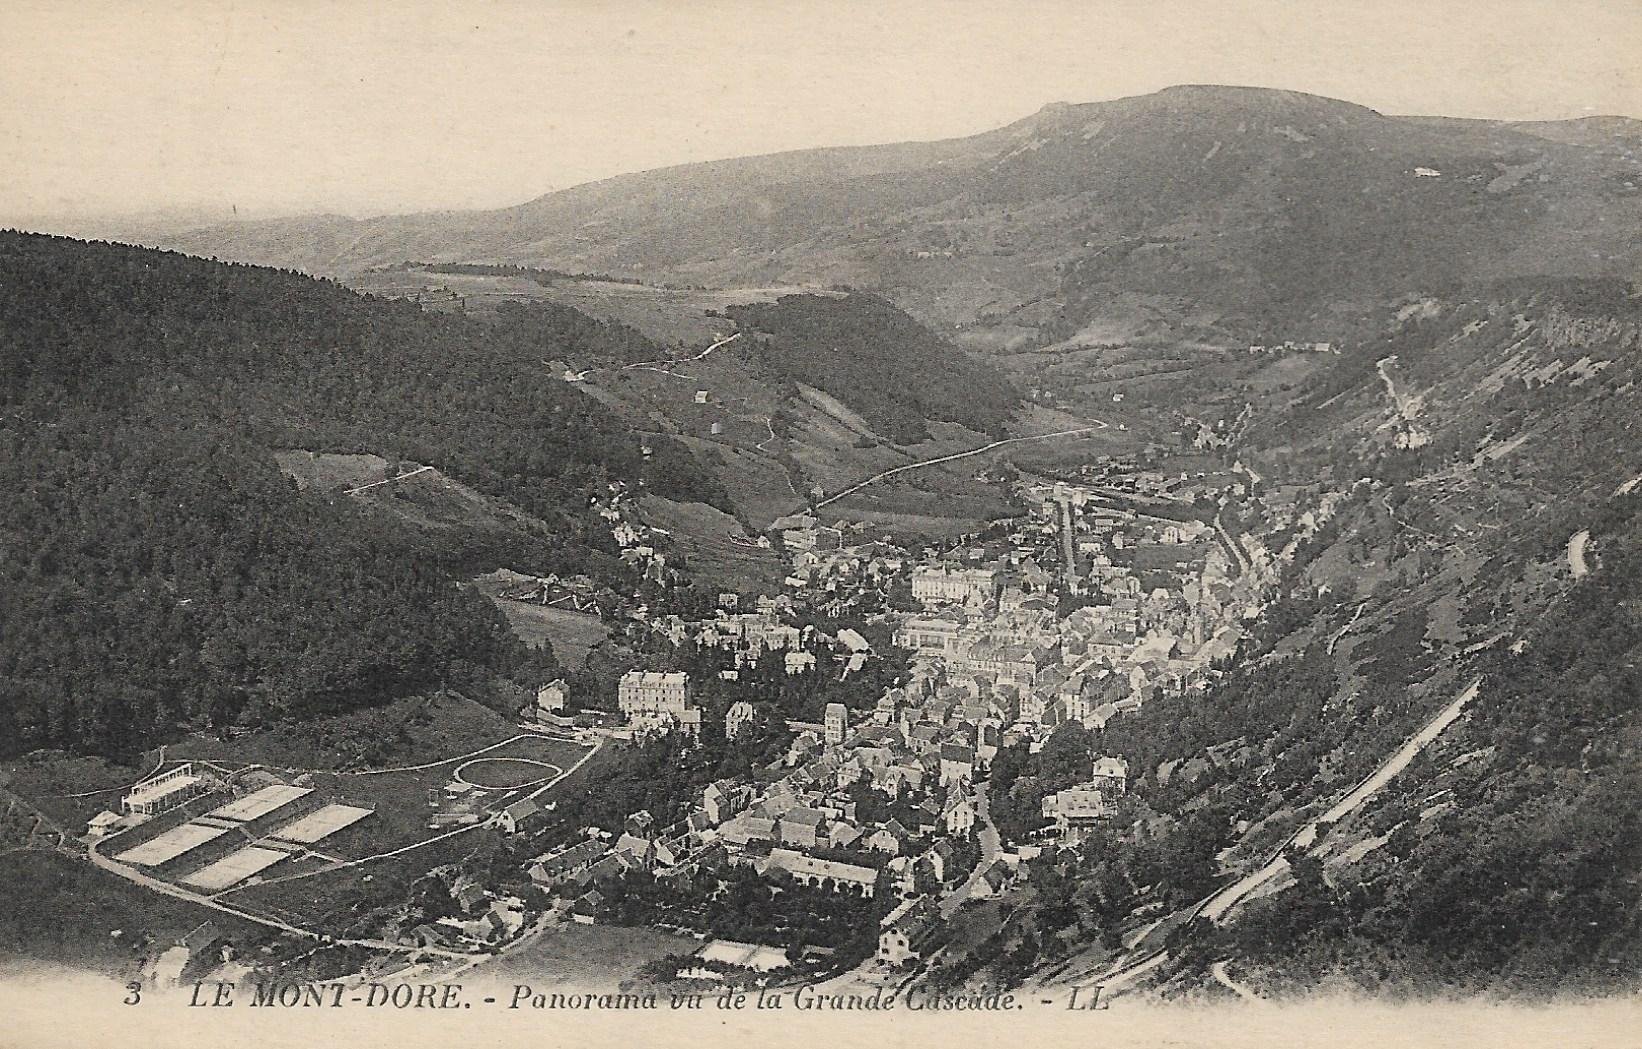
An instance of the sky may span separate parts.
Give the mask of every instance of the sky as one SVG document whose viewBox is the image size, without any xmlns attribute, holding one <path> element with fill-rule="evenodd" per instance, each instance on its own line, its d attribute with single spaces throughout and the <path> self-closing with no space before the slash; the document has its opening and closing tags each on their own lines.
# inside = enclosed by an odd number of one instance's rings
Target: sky
<svg viewBox="0 0 1642 1049">
<path fill-rule="evenodd" d="M 1082 102 L 1138 94 L 1181 83 L 1257 85 L 1313 92 L 1391 112 L 1536 120 L 1608 113 L 1642 118 L 1642 4 L 1633 0 L 1113 0 L 961 3 L 626 0 L 622 2 L 440 0 L 171 0 L 7 0 L 0 4 L 0 220 L 195 209 L 250 217 L 316 211 L 358 216 L 416 210 L 505 206 L 588 180 L 678 163 L 800 148 L 953 137 L 1003 125 L 1055 101 Z"/>
</svg>

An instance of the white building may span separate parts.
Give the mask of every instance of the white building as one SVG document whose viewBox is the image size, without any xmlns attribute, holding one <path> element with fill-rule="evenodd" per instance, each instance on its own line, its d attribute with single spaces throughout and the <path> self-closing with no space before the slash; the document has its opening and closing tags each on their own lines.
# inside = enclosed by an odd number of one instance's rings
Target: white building
<svg viewBox="0 0 1642 1049">
<path fill-rule="evenodd" d="M 888 966 L 900 966 L 919 960 L 927 954 L 940 927 L 939 911 L 925 900 L 915 904 L 909 901 L 903 904 L 885 918 L 875 959 L 881 964 Z"/>
<path fill-rule="evenodd" d="M 995 597 L 997 592 L 995 573 L 988 569 L 947 569 L 943 567 L 922 566 L 913 571 L 911 583 L 914 598 L 927 606 L 942 603 L 983 603 Z"/>
<path fill-rule="evenodd" d="M 976 812 L 973 804 L 965 793 L 954 791 L 942 811 L 942 821 L 947 833 L 955 835 L 967 835 L 974 827 L 976 820 Z"/>
<path fill-rule="evenodd" d="M 620 711 L 631 719 L 658 715 L 682 719 L 690 707 L 687 675 L 682 672 L 643 672 L 634 670 L 627 673 L 620 679 L 618 695 Z"/>
<path fill-rule="evenodd" d="M 848 717 L 847 708 L 841 703 L 834 702 L 828 704 L 825 709 L 824 724 L 824 740 L 829 745 L 841 745 L 847 733 L 848 723 Z"/>
<path fill-rule="evenodd" d="M 1095 787 L 1110 794 L 1121 794 L 1127 791 L 1128 767 L 1127 762 L 1122 758 L 1106 756 L 1095 759 L 1092 769 L 1092 782 Z"/>
<path fill-rule="evenodd" d="M 892 638 L 897 646 L 921 651 L 948 652 L 956 650 L 961 645 L 962 625 L 952 620 L 942 619 L 908 618 Z"/>
<path fill-rule="evenodd" d="M 561 678 L 540 687 L 536 695 L 536 710 L 539 715 L 555 715 L 561 713 L 565 708 L 568 696 L 568 687 L 565 681 Z"/>
<path fill-rule="evenodd" d="M 122 799 L 122 807 L 127 814 L 149 817 L 166 811 L 210 791 L 212 785 L 201 776 L 195 774 L 190 762 L 139 783 Z"/>
</svg>

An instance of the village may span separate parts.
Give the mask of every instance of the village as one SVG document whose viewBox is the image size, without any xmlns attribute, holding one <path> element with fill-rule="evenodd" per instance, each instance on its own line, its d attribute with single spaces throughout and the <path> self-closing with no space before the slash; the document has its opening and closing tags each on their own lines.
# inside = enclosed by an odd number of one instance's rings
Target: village
<svg viewBox="0 0 1642 1049">
<path fill-rule="evenodd" d="M 1166 472 L 1131 457 L 1102 457 L 1062 477 L 1017 476 L 1009 483 L 1020 512 L 975 532 L 917 545 L 805 512 L 776 520 L 758 542 L 779 553 L 787 573 L 778 593 L 716 592 L 708 609 L 674 601 L 668 535 L 646 525 L 619 484 L 598 507 L 624 560 L 639 570 L 653 601 L 622 599 L 582 578 L 502 576 L 498 599 L 615 618 L 639 664 L 619 675 L 611 701 L 583 695 L 563 676 L 539 685 L 514 737 L 459 757 L 363 777 L 184 762 L 136 785 L 87 829 L 93 856 L 112 871 L 169 893 L 234 903 L 321 874 L 486 829 L 505 845 L 503 876 L 458 860 L 424 871 L 416 904 L 388 909 L 353 942 L 393 951 L 371 973 L 442 968 L 507 952 L 547 927 L 608 924 L 666 929 L 702 944 L 661 976 L 692 981 L 787 981 L 851 973 L 901 979 L 944 950 L 951 921 L 968 903 L 1006 897 L 1046 852 L 1075 847 L 1112 817 L 1135 781 L 1125 755 L 1099 749 L 1100 729 L 1161 693 L 1202 690 L 1231 656 L 1270 594 L 1278 560 L 1255 536 L 1225 526 L 1227 512 L 1260 533 L 1315 527 L 1317 515 L 1294 512 L 1301 493 L 1272 489 L 1257 497 L 1236 473 Z M 663 747 L 684 770 L 646 804 L 567 826 L 555 785 L 605 748 L 606 755 Z M 1071 729 L 1093 743 L 1074 782 L 1042 792 L 1025 818 L 996 819 L 987 788 L 1000 753 L 1034 756 Z M 220 947 L 167 952 L 178 972 Z M 420 791 L 427 805 L 395 815 Z"/>
<path fill-rule="evenodd" d="M 844 962 L 883 972 L 904 971 L 940 948 L 942 924 L 967 902 L 1004 895 L 1044 851 L 1073 846 L 1110 816 L 1131 781 L 1123 754 L 1093 754 L 1083 781 L 1042 797 L 1039 825 L 1017 839 L 1003 839 L 988 815 L 987 773 L 1003 747 L 1037 753 L 1062 725 L 1097 732 L 1111 719 L 1139 711 L 1160 690 L 1201 690 L 1235 649 L 1273 583 L 1272 555 L 1249 536 L 1232 536 L 1221 524 L 1220 505 L 1248 495 L 1244 482 L 1141 470 L 1132 459 L 1104 459 L 1072 480 L 1020 480 L 1013 489 L 1025 513 L 941 546 L 908 547 L 844 521 L 829 526 L 808 512 L 776 520 L 768 535 L 789 568 L 781 594 L 761 595 L 745 610 L 741 594 L 721 593 L 710 615 L 649 615 L 645 626 L 678 669 L 629 671 L 619 682 L 620 736 L 631 738 L 718 736 L 733 744 L 761 717 L 777 717 L 792 734 L 779 755 L 747 774 L 706 783 L 683 818 L 660 827 L 648 811 L 532 861 L 530 875 L 568 921 L 633 920 L 631 884 L 636 877 L 659 892 L 640 914 L 707 936 L 694 977 L 836 971 Z M 664 902 L 720 893 L 729 879 L 750 875 L 790 895 L 828 894 L 879 932 L 866 957 L 835 958 L 839 944 L 753 943 L 722 938 L 714 928 L 690 928 L 691 906 Z M 762 688 L 771 674 L 843 685 L 893 661 L 893 684 L 865 697 L 857 690 L 812 708 L 779 703 Z M 656 557 L 650 539 L 625 521 L 617 525 L 625 549 Z M 562 718 L 566 698 L 560 681 L 542 692 L 542 718 Z"/>
</svg>

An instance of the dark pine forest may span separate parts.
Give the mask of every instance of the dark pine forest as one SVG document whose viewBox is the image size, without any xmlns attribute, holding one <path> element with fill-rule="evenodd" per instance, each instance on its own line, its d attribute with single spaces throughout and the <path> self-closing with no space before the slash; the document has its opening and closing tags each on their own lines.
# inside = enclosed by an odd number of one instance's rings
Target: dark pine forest
<svg viewBox="0 0 1642 1049">
<path fill-rule="evenodd" d="M 724 491 L 681 446 L 636 434 L 593 400 L 553 379 L 540 363 L 545 352 L 599 335 L 598 323 L 569 311 L 518 313 L 488 321 L 423 313 L 411 304 L 375 300 L 306 276 L 130 247 L 0 233 L 0 488 L 0 740 L 5 755 L 49 746 L 122 757 L 191 728 L 250 727 L 373 706 L 438 687 L 487 681 L 516 672 L 529 659 L 488 603 L 454 584 L 477 553 L 441 545 L 340 495 L 301 490 L 277 468 L 274 451 L 364 452 L 430 464 L 487 495 L 509 501 L 542 523 L 502 552 L 520 567 L 611 575 L 622 570 L 588 510 L 589 497 L 612 478 L 639 483 L 670 497 L 724 503 Z"/>
</svg>

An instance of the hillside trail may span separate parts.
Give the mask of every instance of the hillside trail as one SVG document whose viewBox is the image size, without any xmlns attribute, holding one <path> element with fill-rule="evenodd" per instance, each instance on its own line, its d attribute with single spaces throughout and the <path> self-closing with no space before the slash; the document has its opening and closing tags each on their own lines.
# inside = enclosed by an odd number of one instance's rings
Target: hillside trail
<svg viewBox="0 0 1642 1049">
<path fill-rule="evenodd" d="M 434 470 L 433 466 L 426 465 L 399 475 L 345 490 L 345 494 L 354 495 L 382 486 L 398 482 Z"/>
<path fill-rule="evenodd" d="M 1185 911 L 1190 921 L 1200 916 L 1218 924 L 1238 905 L 1290 868 L 1285 852 L 1292 848 L 1309 849 L 1316 841 L 1320 824 L 1334 823 L 1358 810 L 1411 764 L 1415 758 L 1451 726 L 1480 691 L 1481 679 L 1475 680 L 1321 816 L 1309 820 L 1274 849 L 1270 859 L 1254 871 L 1210 894 Z M 1101 997 L 1106 999 L 1171 960 L 1167 946 L 1146 947 L 1145 937 L 1102 976 L 1097 969 L 1063 981 L 1077 986 L 1098 988 Z"/>
<path fill-rule="evenodd" d="M 622 366 L 619 371 L 647 368 L 658 370 L 664 365 L 674 366 L 704 360 L 716 350 L 740 338 L 741 332 L 736 332 L 727 337 L 722 338 L 714 342 L 701 352 L 693 356 L 684 358 L 669 358 L 653 361 L 635 363 Z M 680 376 L 686 378 L 691 376 Z"/>
</svg>

